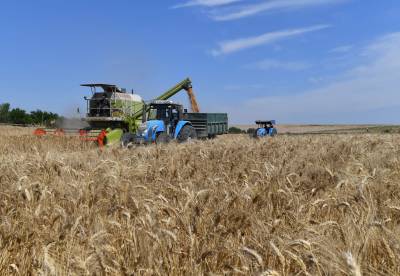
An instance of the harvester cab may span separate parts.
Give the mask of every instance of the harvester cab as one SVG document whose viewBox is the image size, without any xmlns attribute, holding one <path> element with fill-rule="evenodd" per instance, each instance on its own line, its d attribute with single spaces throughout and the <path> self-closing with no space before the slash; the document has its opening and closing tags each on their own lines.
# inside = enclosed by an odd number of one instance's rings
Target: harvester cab
<svg viewBox="0 0 400 276">
<path fill-rule="evenodd" d="M 182 105 L 171 101 L 161 100 L 155 100 L 146 105 L 142 116 L 143 122 L 138 131 L 136 138 L 136 143 L 165 143 L 175 139 L 180 142 L 184 142 L 190 139 L 196 139 L 197 137 L 196 131 L 192 125 L 192 123 L 183 119 L 184 110 Z"/>
<path fill-rule="evenodd" d="M 274 136 L 277 134 L 277 129 L 275 128 L 275 124 L 276 124 L 275 120 L 269 120 L 265 121 L 263 120 L 259 120 L 255 122 L 257 124 L 257 128 L 253 135 L 253 137 L 258 138 L 269 136 L 273 137 Z"/>
<path fill-rule="evenodd" d="M 90 87 L 92 92 L 92 97 L 89 98 L 85 97 L 87 104 L 87 109 L 86 120 L 93 129 L 120 128 L 127 130 L 126 118 L 141 110 L 143 106 L 143 100 L 139 95 L 131 93 L 127 93 L 126 89 L 122 89 L 115 85 L 107 84 L 83 84 L 80 86 Z M 103 91 L 97 91 L 99 87 Z"/>
</svg>

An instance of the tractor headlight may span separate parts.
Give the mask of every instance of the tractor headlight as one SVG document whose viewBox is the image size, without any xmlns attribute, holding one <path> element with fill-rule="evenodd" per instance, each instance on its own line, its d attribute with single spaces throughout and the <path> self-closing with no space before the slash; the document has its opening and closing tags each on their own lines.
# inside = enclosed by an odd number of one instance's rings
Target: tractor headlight
<svg viewBox="0 0 400 276">
<path fill-rule="evenodd" d="M 138 128 L 139 132 L 143 132 L 143 131 L 147 130 L 147 123 L 142 123 Z"/>
<path fill-rule="evenodd" d="M 146 136 L 148 131 L 147 127 L 147 123 L 142 123 L 138 128 L 138 132 L 139 136 Z"/>
</svg>

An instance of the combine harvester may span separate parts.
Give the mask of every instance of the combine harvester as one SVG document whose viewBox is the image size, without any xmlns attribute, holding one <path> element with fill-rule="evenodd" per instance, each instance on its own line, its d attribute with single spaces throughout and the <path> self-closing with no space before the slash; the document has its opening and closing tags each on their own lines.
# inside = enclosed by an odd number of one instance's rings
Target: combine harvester
<svg viewBox="0 0 400 276">
<path fill-rule="evenodd" d="M 34 134 L 37 136 L 43 136 L 49 134 L 58 136 L 71 135 L 78 135 L 82 140 L 95 142 L 101 147 L 105 145 L 113 145 L 122 142 L 123 145 L 136 141 L 140 125 L 143 129 L 143 123 L 149 118 L 148 111 L 155 112 L 156 116 L 151 118 L 164 122 L 164 127 L 168 126 L 168 135 L 172 126 L 168 120 L 173 117 L 172 110 L 160 105 L 155 109 L 155 103 L 165 101 L 183 90 L 187 91 L 191 104 L 193 113 L 183 112 L 181 107 L 177 118 L 192 116 L 187 114 L 195 114 L 203 118 L 192 118 L 193 122 L 187 121 L 196 130 L 196 137 L 201 138 L 205 136 L 212 137 L 218 134 L 226 133 L 228 128 L 226 113 L 223 122 L 225 127 L 213 128 L 216 122 L 210 122 L 207 113 L 199 113 L 199 108 L 192 89 L 192 84 L 191 79 L 187 78 L 167 91 L 152 101 L 152 105 L 147 105 L 139 95 L 127 93 L 125 89 L 120 89 L 116 85 L 102 84 L 83 84 L 82 86 L 91 88 L 92 94 L 91 98 L 84 97 L 87 102 L 87 112 L 85 120 L 90 126 L 84 129 L 46 129 L 40 128 L 35 130 Z M 157 142 L 156 139 L 147 139 L 147 142 Z M 159 129 L 156 133 L 161 132 L 162 126 L 158 124 Z M 100 87 L 103 91 L 97 92 Z"/>
</svg>

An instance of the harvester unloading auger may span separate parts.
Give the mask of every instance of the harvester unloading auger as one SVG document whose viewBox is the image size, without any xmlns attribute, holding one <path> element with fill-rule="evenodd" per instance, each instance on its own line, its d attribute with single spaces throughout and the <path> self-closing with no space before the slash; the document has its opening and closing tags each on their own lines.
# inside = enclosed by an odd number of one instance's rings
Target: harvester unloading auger
<svg viewBox="0 0 400 276">
<path fill-rule="evenodd" d="M 145 105 L 143 100 L 139 95 L 127 93 L 125 89 L 121 89 L 115 85 L 105 84 L 84 84 L 80 86 L 91 87 L 92 94 L 91 98 L 84 98 L 87 102 L 87 112 L 85 120 L 90 126 L 84 129 L 66 130 L 61 128 L 55 129 L 46 129 L 40 128 L 35 130 L 34 135 L 41 136 L 48 134 L 53 134 L 58 136 L 62 136 L 68 134 L 79 135 L 82 140 L 97 142 L 99 146 L 107 145 L 111 145 L 119 142 L 125 132 L 136 133 L 139 126 L 142 122 L 143 109 Z M 191 105 L 192 112 L 199 113 L 199 107 L 192 89 L 192 82 L 188 77 L 155 99 L 156 100 L 167 100 L 179 92 L 183 90 L 187 91 Z M 97 92 L 96 88 L 100 88 L 104 91 Z"/>
</svg>

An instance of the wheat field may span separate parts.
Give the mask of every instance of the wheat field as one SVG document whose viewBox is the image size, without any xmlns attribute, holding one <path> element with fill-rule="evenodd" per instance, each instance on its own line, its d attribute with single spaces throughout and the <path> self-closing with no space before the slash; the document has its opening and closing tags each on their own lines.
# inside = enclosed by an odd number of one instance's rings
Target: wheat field
<svg viewBox="0 0 400 276">
<path fill-rule="evenodd" d="M 271 139 L 253 140 L 244 135 L 224 136 L 213 140 L 186 144 L 152 145 L 132 149 L 108 148 L 102 150 L 72 138 L 38 138 L 30 136 L 30 130 L 2 127 L 0 134 L 0 275 L 349 275 L 400 275 L 400 161 L 400 136 L 391 134 L 298 136 L 278 136 Z"/>
</svg>

